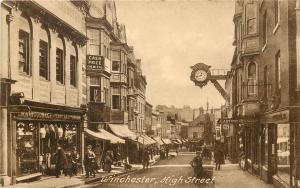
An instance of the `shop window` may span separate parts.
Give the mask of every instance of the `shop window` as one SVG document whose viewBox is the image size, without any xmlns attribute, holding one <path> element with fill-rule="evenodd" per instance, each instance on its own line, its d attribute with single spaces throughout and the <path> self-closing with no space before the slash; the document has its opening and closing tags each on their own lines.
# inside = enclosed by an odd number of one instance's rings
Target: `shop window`
<svg viewBox="0 0 300 188">
<path fill-rule="evenodd" d="M 277 127 L 277 175 L 284 181 L 289 184 L 290 178 L 290 125 L 288 124 L 278 124 Z"/>
<path fill-rule="evenodd" d="M 71 55 L 70 58 L 70 84 L 75 87 L 76 87 L 77 83 L 76 84 L 77 76 L 77 64 L 76 57 L 73 55 Z"/>
<path fill-rule="evenodd" d="M 100 55 L 100 34 L 99 30 L 95 29 L 92 29 L 88 28 L 87 33 L 87 37 L 89 38 L 87 47 L 88 51 L 88 54 L 93 55 Z"/>
<path fill-rule="evenodd" d="M 112 95 L 112 109 L 120 109 L 120 95 Z"/>
<path fill-rule="evenodd" d="M 17 176 L 21 176 L 30 174 L 38 172 L 39 168 L 38 153 L 38 147 L 39 149 L 38 142 L 39 144 L 38 130 L 36 126 L 35 126 L 31 123 L 25 123 L 19 122 L 17 123 L 16 132 L 17 144 L 16 148 L 17 166 Z"/>
<path fill-rule="evenodd" d="M 248 66 L 248 85 L 247 83 L 248 89 L 248 95 L 252 95 L 256 94 L 256 86 L 257 88 L 256 83 L 256 64 L 254 62 L 250 62 Z"/>
<path fill-rule="evenodd" d="M 49 80 L 49 61 L 48 56 L 49 58 L 49 47 L 48 43 L 42 40 L 40 40 L 39 45 L 40 56 L 39 57 L 39 75 L 43 78 L 47 80 Z"/>
<path fill-rule="evenodd" d="M 19 30 L 19 72 L 25 73 L 26 75 L 30 75 L 30 55 L 29 56 L 30 50 L 30 35 L 29 33 L 22 30 Z"/>
<path fill-rule="evenodd" d="M 63 54 L 63 50 L 59 48 L 57 48 L 56 51 L 56 81 L 60 82 L 58 83 L 64 84 L 64 67 Z"/>
</svg>

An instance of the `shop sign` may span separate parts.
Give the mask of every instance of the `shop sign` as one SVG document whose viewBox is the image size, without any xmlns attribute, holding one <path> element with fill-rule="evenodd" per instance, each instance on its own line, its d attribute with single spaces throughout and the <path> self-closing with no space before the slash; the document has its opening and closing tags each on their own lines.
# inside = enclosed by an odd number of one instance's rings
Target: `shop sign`
<svg viewBox="0 0 300 188">
<path fill-rule="evenodd" d="M 23 112 L 19 113 L 14 117 L 19 118 L 25 118 L 37 120 L 45 120 L 68 121 L 81 121 L 81 116 L 76 115 L 62 114 L 49 113 L 39 112 Z"/>
<path fill-rule="evenodd" d="M 102 56 L 92 55 L 87 55 L 86 60 L 87 58 L 87 62 L 86 69 L 89 70 L 103 70 L 104 68 L 104 58 Z"/>
<path fill-rule="evenodd" d="M 286 111 L 278 112 L 267 115 L 267 120 L 269 123 L 274 122 L 272 123 L 283 122 L 289 122 L 289 112 L 287 109 Z"/>
<path fill-rule="evenodd" d="M 254 119 L 237 119 L 225 118 L 221 118 L 223 119 L 219 119 L 218 122 L 218 123 L 223 124 L 252 124 L 257 123 L 258 120 Z"/>
<path fill-rule="evenodd" d="M 228 130 L 229 129 L 229 125 L 228 124 L 225 124 L 221 127 L 225 130 Z"/>
</svg>

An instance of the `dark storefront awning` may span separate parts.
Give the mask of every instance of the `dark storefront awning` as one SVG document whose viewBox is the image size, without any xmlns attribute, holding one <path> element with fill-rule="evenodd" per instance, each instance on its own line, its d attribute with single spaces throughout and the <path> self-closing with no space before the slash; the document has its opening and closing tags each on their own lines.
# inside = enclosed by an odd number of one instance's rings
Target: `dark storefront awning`
<svg viewBox="0 0 300 188">
<path fill-rule="evenodd" d="M 123 138 L 128 138 L 132 140 L 136 141 L 137 137 L 137 135 L 133 132 L 129 130 L 127 125 L 123 124 L 109 124 L 109 126 L 113 133 L 114 133 L 119 136 Z"/>
<path fill-rule="evenodd" d="M 125 143 L 125 140 L 122 139 L 108 132 L 103 129 L 99 129 L 98 131 L 93 131 L 89 129 L 85 129 L 85 131 L 87 135 L 92 137 L 96 139 L 108 140 L 109 141 L 114 144 L 117 143 Z"/>
</svg>

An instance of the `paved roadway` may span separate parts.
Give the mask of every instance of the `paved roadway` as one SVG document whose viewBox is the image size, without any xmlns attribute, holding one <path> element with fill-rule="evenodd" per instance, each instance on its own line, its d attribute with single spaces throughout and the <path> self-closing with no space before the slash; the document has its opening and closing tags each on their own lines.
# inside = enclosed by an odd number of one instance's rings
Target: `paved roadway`
<svg viewBox="0 0 300 188">
<path fill-rule="evenodd" d="M 174 158 L 166 160 L 162 160 L 153 166 L 148 169 L 141 170 L 133 174 L 125 175 L 121 177 L 114 178 L 108 179 L 102 179 L 102 183 L 98 182 L 84 187 L 101 187 L 116 188 L 121 187 L 136 188 L 145 187 L 149 188 L 156 187 L 154 188 L 167 187 L 184 187 L 182 188 L 189 187 L 213 187 L 214 185 L 210 179 L 207 180 L 208 183 L 202 182 L 205 180 L 198 180 L 198 183 L 195 183 L 195 179 L 193 179 L 193 170 L 189 164 L 195 154 L 188 153 L 190 154 L 182 154 Z"/>
</svg>

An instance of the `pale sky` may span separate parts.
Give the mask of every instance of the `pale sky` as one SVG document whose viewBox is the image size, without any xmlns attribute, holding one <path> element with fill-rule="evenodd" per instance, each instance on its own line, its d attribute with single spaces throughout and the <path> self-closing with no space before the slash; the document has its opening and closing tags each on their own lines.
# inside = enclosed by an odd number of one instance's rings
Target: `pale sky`
<svg viewBox="0 0 300 188">
<path fill-rule="evenodd" d="M 148 102 L 154 106 L 159 104 L 180 107 L 187 105 L 194 107 L 206 106 L 207 97 L 211 107 L 220 107 L 220 105 L 225 103 L 222 97 L 211 83 L 201 89 L 195 86 L 190 80 L 191 66 L 199 62 L 203 62 L 211 66 L 216 69 L 229 69 L 234 50 L 233 44 L 234 30 L 233 18 L 234 12 L 234 1 L 230 0 L 178 0 L 174 1 L 168 0 L 138 0 L 133 1 L 125 0 L 115 2 L 116 4 L 118 21 L 126 26 L 127 41 L 129 45 L 134 46 L 135 56 L 142 59 L 142 68 L 147 80 L 146 98 Z"/>
</svg>

